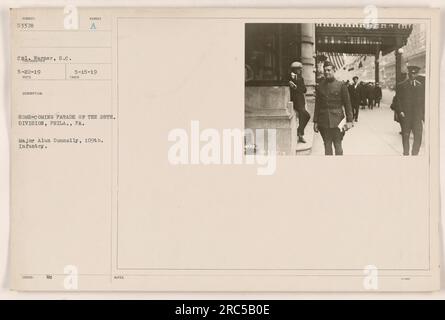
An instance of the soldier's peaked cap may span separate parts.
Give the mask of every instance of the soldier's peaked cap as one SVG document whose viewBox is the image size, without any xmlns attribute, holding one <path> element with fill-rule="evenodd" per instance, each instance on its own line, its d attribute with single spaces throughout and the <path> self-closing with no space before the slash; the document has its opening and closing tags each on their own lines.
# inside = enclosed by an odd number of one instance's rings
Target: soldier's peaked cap
<svg viewBox="0 0 445 320">
<path fill-rule="evenodd" d="M 407 66 L 408 72 L 409 73 L 418 72 L 420 69 L 420 67 L 412 65 L 411 66 Z"/>
<path fill-rule="evenodd" d="M 329 66 L 333 67 L 334 68 L 335 68 L 334 64 L 328 60 L 326 60 L 323 65 L 323 68 L 325 68 Z"/>
</svg>

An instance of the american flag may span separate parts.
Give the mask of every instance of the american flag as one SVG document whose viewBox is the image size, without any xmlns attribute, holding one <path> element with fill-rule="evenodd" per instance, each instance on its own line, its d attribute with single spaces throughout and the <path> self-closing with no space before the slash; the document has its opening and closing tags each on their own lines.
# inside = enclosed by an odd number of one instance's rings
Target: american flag
<svg viewBox="0 0 445 320">
<path fill-rule="evenodd" d="M 366 55 L 357 55 L 352 59 L 347 59 L 348 61 L 344 67 L 344 69 L 350 71 L 359 69 L 363 67 L 363 63 L 366 59 Z"/>
<path fill-rule="evenodd" d="M 334 53 L 328 52 L 330 53 L 319 53 L 322 55 L 326 56 L 329 61 L 335 66 L 336 70 L 339 70 L 343 68 L 345 64 L 345 61 L 344 54 L 340 53 Z"/>
</svg>

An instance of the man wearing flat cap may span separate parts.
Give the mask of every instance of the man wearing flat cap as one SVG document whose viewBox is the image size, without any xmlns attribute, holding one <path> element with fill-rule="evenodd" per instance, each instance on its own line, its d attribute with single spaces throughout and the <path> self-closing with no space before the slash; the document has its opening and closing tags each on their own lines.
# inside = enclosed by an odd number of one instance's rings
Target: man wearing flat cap
<svg viewBox="0 0 445 320">
<path fill-rule="evenodd" d="M 304 131 L 307 124 L 310 118 L 310 115 L 306 109 L 306 105 L 305 94 L 307 90 L 302 75 L 302 70 L 303 66 L 301 62 L 296 61 L 291 64 L 291 71 L 289 79 L 290 98 L 293 103 L 294 110 L 295 110 L 298 116 L 299 121 L 299 125 L 297 129 L 298 142 L 302 143 L 306 143 L 304 136 Z"/>
<path fill-rule="evenodd" d="M 420 69 L 418 66 L 408 66 L 408 78 L 398 84 L 397 85 L 395 104 L 396 111 L 401 124 L 402 132 L 403 155 L 410 155 L 410 135 L 412 131 L 414 138 L 411 153 L 411 155 L 418 155 L 421 145 L 422 139 L 423 123 L 425 115 L 425 87 L 424 82 L 417 76 Z"/>
<path fill-rule="evenodd" d="M 346 131 L 353 127 L 353 116 L 348 89 L 344 83 L 335 79 L 335 67 L 330 61 L 326 61 L 323 66 L 324 74 L 324 78 L 320 83 L 316 90 L 316 98 L 314 114 L 314 132 L 320 132 L 323 139 L 325 150 L 325 155 L 333 155 L 333 145 L 335 150 L 335 155 L 343 155 L 342 140 Z"/>
</svg>

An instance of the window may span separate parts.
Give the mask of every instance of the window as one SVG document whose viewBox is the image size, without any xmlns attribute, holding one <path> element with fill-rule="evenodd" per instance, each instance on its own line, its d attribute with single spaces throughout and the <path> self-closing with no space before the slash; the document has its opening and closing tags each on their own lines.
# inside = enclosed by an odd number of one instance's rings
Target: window
<svg viewBox="0 0 445 320">
<path fill-rule="evenodd" d="M 245 77 L 246 85 L 258 86 L 279 85 L 286 85 L 288 79 L 289 67 L 292 62 L 300 58 L 300 24 L 280 24 L 266 23 L 264 24 L 246 24 L 245 73 Z"/>
</svg>

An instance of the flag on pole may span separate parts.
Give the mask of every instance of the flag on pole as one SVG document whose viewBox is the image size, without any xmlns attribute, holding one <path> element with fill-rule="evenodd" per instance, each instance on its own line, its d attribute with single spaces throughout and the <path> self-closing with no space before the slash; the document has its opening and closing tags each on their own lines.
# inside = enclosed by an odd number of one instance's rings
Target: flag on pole
<svg viewBox="0 0 445 320">
<path fill-rule="evenodd" d="M 327 56 L 328 60 L 335 66 L 336 70 L 338 70 L 342 69 L 345 65 L 345 61 L 344 54 L 342 53 L 334 53 L 330 52 L 328 53 L 320 53 L 322 54 L 326 56 Z"/>
</svg>

